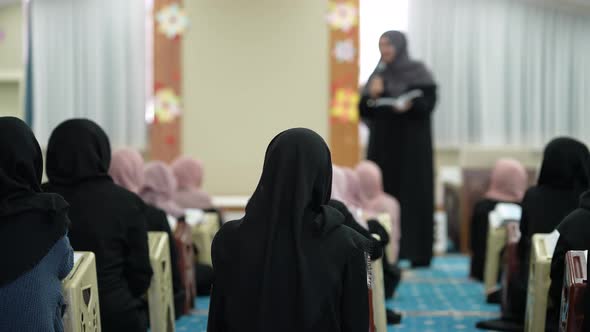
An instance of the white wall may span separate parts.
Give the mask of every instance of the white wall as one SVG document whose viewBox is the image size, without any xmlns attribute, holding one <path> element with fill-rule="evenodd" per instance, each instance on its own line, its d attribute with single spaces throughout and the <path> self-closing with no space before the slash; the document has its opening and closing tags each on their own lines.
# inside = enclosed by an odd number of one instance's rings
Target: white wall
<svg viewBox="0 0 590 332">
<path fill-rule="evenodd" d="M 0 116 L 13 116 L 22 117 L 23 113 L 22 109 L 23 79 L 24 66 L 23 61 L 23 23 L 21 5 L 20 3 L 0 4 L 0 27 L 4 34 L 4 38 L 0 42 Z"/>
<path fill-rule="evenodd" d="M 301 126 L 312 128 L 326 138 L 328 131 L 328 32 L 324 18 L 328 2 L 321 0 L 255 0 L 240 2 L 229 0 L 191 0 L 184 2 L 190 19 L 190 29 L 183 39 L 183 77 L 184 91 L 183 152 L 204 160 L 206 168 L 206 189 L 213 194 L 250 194 L 257 184 L 266 147 L 274 135 L 287 128 Z"/>
</svg>

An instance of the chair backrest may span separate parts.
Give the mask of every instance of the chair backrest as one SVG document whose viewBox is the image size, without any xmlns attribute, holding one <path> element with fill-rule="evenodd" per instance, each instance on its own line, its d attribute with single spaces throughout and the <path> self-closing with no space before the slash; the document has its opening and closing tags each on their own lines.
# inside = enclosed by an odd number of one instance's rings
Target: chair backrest
<svg viewBox="0 0 590 332">
<path fill-rule="evenodd" d="M 67 332 L 100 332 L 101 328 L 98 287 L 96 270 L 95 255 L 91 252 L 74 252 L 74 266 L 70 273 L 62 282 L 62 289 L 66 304 L 66 310 L 63 317 L 64 329 Z"/>
<path fill-rule="evenodd" d="M 372 295 L 373 321 L 377 332 L 378 331 L 387 331 L 387 320 L 385 304 L 384 282 L 383 269 L 383 261 L 381 257 L 380 259 L 376 260 L 371 263 L 372 285 Z M 373 236 L 377 239 L 380 240 L 379 236 L 374 234 Z"/>
<path fill-rule="evenodd" d="M 384 213 L 377 216 L 377 220 L 382 227 L 387 231 L 390 241 L 384 249 L 387 254 L 388 264 L 394 264 L 398 261 L 399 249 L 400 225 L 394 225 L 390 214 Z"/>
<path fill-rule="evenodd" d="M 197 249 L 196 261 L 202 264 L 212 266 L 211 249 L 212 242 L 215 235 L 219 229 L 219 218 L 217 213 L 205 213 L 201 222 L 195 224 L 192 228 L 192 236 L 194 244 Z"/>
<path fill-rule="evenodd" d="M 586 289 L 587 269 L 586 254 L 582 251 L 570 251 L 566 253 L 564 278 L 562 292 L 560 316 L 560 323 L 559 330 L 565 332 L 582 332 L 584 319 L 584 301 Z"/>
<path fill-rule="evenodd" d="M 184 314 L 188 313 L 194 306 L 194 299 L 196 296 L 196 284 L 194 268 L 194 252 L 191 227 L 185 222 L 179 220 L 174 231 L 175 244 L 177 249 L 179 269 L 181 272 L 181 279 L 185 292 L 185 301 Z"/>
<path fill-rule="evenodd" d="M 443 194 L 444 199 L 443 203 L 445 212 L 447 217 L 447 231 L 448 237 L 453 243 L 458 252 L 461 244 L 460 237 L 461 239 L 461 210 L 460 187 L 449 183 L 445 183 L 443 189 L 444 193 Z"/>
<path fill-rule="evenodd" d="M 148 236 L 150 261 L 153 272 L 153 276 L 148 291 L 148 297 L 150 324 L 150 330 L 153 332 L 175 332 L 175 316 L 173 295 L 171 261 L 170 254 L 168 233 L 164 232 L 149 232 Z"/>
<path fill-rule="evenodd" d="M 529 267 L 529 276 L 525 317 L 525 332 L 545 331 L 545 327 L 547 304 L 548 292 L 551 280 L 550 275 L 552 256 L 554 248 L 550 242 L 549 238 L 552 234 L 534 234 L 532 238 L 531 249 L 531 253 Z"/>
<path fill-rule="evenodd" d="M 509 222 L 505 224 L 506 230 L 506 243 L 504 253 L 503 266 L 502 281 L 501 304 L 502 317 L 507 318 L 516 318 L 520 316 L 513 306 L 513 302 L 509 288 L 509 281 L 519 272 L 520 264 L 518 253 L 518 244 L 521 236 L 518 222 Z"/>
<path fill-rule="evenodd" d="M 488 222 L 488 231 L 486 248 L 486 253 L 484 275 L 484 288 L 487 294 L 493 292 L 497 287 L 498 278 L 500 269 L 500 254 L 506 243 L 506 227 L 503 225 L 496 227 L 493 222 Z"/>
</svg>

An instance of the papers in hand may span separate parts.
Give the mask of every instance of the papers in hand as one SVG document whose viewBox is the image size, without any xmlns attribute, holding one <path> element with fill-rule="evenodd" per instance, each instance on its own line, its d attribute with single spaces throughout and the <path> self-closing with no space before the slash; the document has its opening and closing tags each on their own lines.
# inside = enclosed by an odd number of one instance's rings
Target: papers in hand
<svg viewBox="0 0 590 332">
<path fill-rule="evenodd" d="M 168 215 L 167 214 L 167 219 L 171 229 L 173 231 L 175 230 L 177 223 L 177 219 L 172 216 Z"/>
<path fill-rule="evenodd" d="M 558 240 L 560 236 L 560 234 L 558 230 L 554 230 L 554 231 L 544 238 L 546 252 L 547 252 L 548 256 L 552 257 Z"/>
<path fill-rule="evenodd" d="M 186 209 L 185 212 L 185 220 L 190 226 L 194 226 L 203 221 L 205 213 L 203 210 L 199 209 Z"/>
<path fill-rule="evenodd" d="M 520 205 L 509 203 L 500 203 L 496 205 L 495 209 L 498 213 L 501 219 L 505 220 L 520 221 L 522 213 L 522 209 Z"/>
<path fill-rule="evenodd" d="M 519 205 L 510 203 L 500 203 L 496 205 L 494 210 L 490 212 L 488 218 L 490 226 L 491 225 L 495 228 L 502 226 L 505 223 L 509 221 L 515 221 L 519 222 L 521 218 L 522 213 L 522 209 Z"/>
<path fill-rule="evenodd" d="M 73 265 L 75 266 L 76 264 L 80 259 L 83 255 L 82 253 L 74 252 L 73 259 Z"/>
<path fill-rule="evenodd" d="M 423 96 L 423 90 L 411 90 L 401 95 L 396 98 L 389 97 L 385 98 L 372 99 L 368 101 L 368 105 L 372 107 L 379 107 L 386 106 L 393 107 L 397 109 L 403 109 L 407 104 L 409 102 L 419 97 Z"/>
</svg>

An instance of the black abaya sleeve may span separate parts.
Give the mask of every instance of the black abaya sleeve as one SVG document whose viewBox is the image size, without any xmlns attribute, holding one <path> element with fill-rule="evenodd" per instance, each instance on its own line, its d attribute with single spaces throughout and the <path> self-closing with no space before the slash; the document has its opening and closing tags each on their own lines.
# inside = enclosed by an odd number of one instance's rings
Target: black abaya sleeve
<svg viewBox="0 0 590 332">
<path fill-rule="evenodd" d="M 224 302 L 224 298 L 222 288 L 213 286 L 211 292 L 210 303 L 209 308 L 207 328 L 207 332 L 222 332 L 226 331 L 225 325 L 225 321 L 223 309 L 225 305 Z"/>
<path fill-rule="evenodd" d="M 528 209 L 527 196 L 525 195 L 522 202 L 522 214 L 521 219 L 519 224 L 520 226 L 521 237 L 518 244 L 518 252 L 520 261 L 524 262 L 528 261 L 528 256 L 530 252 L 531 244 L 532 239 L 529 233 L 529 222 Z"/>
<path fill-rule="evenodd" d="M 366 261 L 364 253 L 359 250 L 355 250 L 351 256 L 345 270 L 343 289 L 341 320 L 342 332 L 350 332 L 367 331 L 369 327 L 369 299 L 368 295 Z"/>
<path fill-rule="evenodd" d="M 126 220 L 128 226 L 126 235 L 127 241 L 128 255 L 126 259 L 125 274 L 129 288 L 133 296 L 139 297 L 145 294 L 150 285 L 151 280 L 153 273 L 150 262 L 146 223 L 144 214 L 141 213 Z"/>
<path fill-rule="evenodd" d="M 552 258 L 550 275 L 551 281 L 549 291 L 548 312 L 548 316 L 547 318 L 548 322 L 556 322 L 558 321 L 561 302 L 561 297 L 565 268 L 564 266 L 566 253 L 573 249 L 564 236 L 560 236 L 558 241 Z"/>
<path fill-rule="evenodd" d="M 368 106 L 368 102 L 370 98 L 370 97 L 366 95 L 362 95 L 359 103 L 359 107 L 360 117 L 365 120 L 370 120 L 375 117 L 374 116 L 375 108 L 373 107 Z"/>
<path fill-rule="evenodd" d="M 585 317 L 582 331 L 590 331 L 590 289 L 586 289 L 585 295 L 584 298 L 584 317 Z M 590 260 L 588 260 L 587 263 L 587 271 L 590 271 Z"/>
<path fill-rule="evenodd" d="M 429 86 L 427 87 L 420 87 L 419 89 L 423 91 L 423 96 L 415 99 L 413 101 L 411 109 L 407 113 L 410 118 L 420 119 L 425 117 L 430 116 L 435 107 L 437 99 L 436 90 L 436 86 Z M 413 90 L 417 88 L 411 88 L 408 90 Z"/>
</svg>

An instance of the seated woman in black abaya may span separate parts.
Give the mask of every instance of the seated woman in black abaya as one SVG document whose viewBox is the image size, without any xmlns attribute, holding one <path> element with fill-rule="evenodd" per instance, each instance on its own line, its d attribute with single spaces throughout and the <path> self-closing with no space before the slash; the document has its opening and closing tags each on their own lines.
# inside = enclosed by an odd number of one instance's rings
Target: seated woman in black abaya
<svg viewBox="0 0 590 332">
<path fill-rule="evenodd" d="M 137 195 L 115 184 L 108 174 L 111 158 L 110 142 L 104 131 L 93 121 L 82 119 L 73 119 L 64 122 L 55 128 L 48 142 L 46 169 L 49 182 L 43 186 L 45 191 L 60 194 L 70 205 L 69 216 L 71 220 L 69 235 L 73 249 L 79 251 L 92 251 L 96 256 L 96 262 L 102 331 L 117 332 L 146 332 L 148 325 L 147 303 L 144 299 L 153 275 L 150 263 L 144 204 Z"/>
<path fill-rule="evenodd" d="M 345 226 L 343 215 L 329 205 L 332 177 L 332 166 L 329 148 L 321 137 L 309 129 L 290 129 L 274 138 L 267 149 L 261 179 L 247 206 L 245 218 L 225 223 L 213 241 L 212 255 L 215 278 L 209 312 L 208 331 L 273 332 L 367 331 L 369 327 L 369 303 L 367 277 L 368 258 L 373 246 L 371 242 L 355 231 Z"/>
<path fill-rule="evenodd" d="M 563 221 L 557 228 L 560 234 L 553 256 L 551 266 L 551 282 L 549 292 L 549 296 L 546 326 L 546 331 L 557 331 L 558 329 L 560 308 L 562 304 L 561 302 L 562 288 L 564 280 L 565 262 L 565 256 L 568 251 L 577 250 L 581 251 L 590 250 L 590 192 L 586 192 L 581 199 L 579 208 L 566 217 Z M 587 323 L 590 319 L 585 315 L 585 325 L 590 328 L 590 324 Z M 587 288 L 586 293 L 590 294 Z M 590 329 L 585 329 L 584 331 L 589 331 Z M 588 301 L 588 295 L 585 300 Z M 588 302 L 585 305 L 590 306 Z"/>
</svg>

